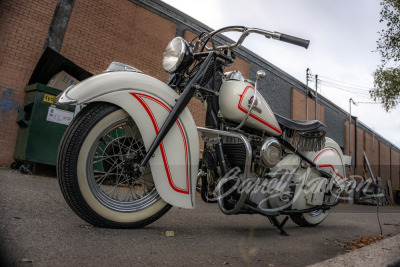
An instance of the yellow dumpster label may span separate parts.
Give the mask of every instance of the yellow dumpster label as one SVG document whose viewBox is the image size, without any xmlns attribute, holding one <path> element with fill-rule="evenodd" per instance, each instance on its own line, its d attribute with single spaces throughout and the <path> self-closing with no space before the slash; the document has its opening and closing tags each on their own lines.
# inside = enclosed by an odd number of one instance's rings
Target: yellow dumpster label
<svg viewBox="0 0 400 267">
<path fill-rule="evenodd" d="M 54 103 L 55 96 L 47 94 L 44 94 L 44 96 L 43 101 L 46 102 L 50 103 Z"/>
</svg>

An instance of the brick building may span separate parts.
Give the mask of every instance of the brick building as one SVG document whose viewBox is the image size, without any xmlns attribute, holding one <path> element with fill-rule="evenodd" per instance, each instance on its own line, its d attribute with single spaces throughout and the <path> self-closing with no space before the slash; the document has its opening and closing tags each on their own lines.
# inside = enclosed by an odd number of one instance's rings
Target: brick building
<svg viewBox="0 0 400 267">
<path fill-rule="evenodd" d="M 0 4 L 0 116 L 1 120 L 0 133 L 0 165 L 7 166 L 13 161 L 13 154 L 18 126 L 15 122 L 18 108 L 23 103 L 24 89 L 44 49 L 49 46 L 78 65 L 94 74 L 100 73 L 113 61 L 119 61 L 133 66 L 154 77 L 166 82 L 168 78 L 161 65 L 163 51 L 169 41 L 176 36 L 182 36 L 190 40 L 199 32 L 210 28 L 164 3 L 160 1 L 141 0 L 99 1 L 73 0 L 44 0 L 40 1 L 2 0 Z M 254 80 L 256 71 L 262 69 L 267 70 L 267 77 L 261 83 L 261 92 L 269 103 L 273 111 L 288 118 L 304 120 L 306 116 L 306 86 L 280 69 L 245 48 L 238 50 L 239 57 L 233 68 L 239 70 L 247 77 Z M 363 150 L 367 155 L 375 176 L 380 176 L 385 187 L 389 178 L 394 189 L 399 187 L 399 155 L 400 149 L 362 123 L 353 121 L 351 133 L 352 155 L 356 155 L 355 160 L 355 168 L 348 170 L 348 174 L 357 174 L 363 176 L 366 172 Z M 328 126 L 328 136 L 337 141 L 345 154 L 349 155 L 349 114 L 322 96 L 318 96 L 318 118 Z M 198 125 L 204 125 L 205 110 L 202 104 L 196 100 L 192 100 L 189 107 Z M 315 101 L 309 98 L 309 118 L 315 118 Z"/>
</svg>

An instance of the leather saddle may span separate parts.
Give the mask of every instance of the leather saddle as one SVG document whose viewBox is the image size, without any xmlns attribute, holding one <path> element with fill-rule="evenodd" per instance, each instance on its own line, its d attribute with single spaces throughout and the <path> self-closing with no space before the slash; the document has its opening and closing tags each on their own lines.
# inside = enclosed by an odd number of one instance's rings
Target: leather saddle
<svg viewBox="0 0 400 267">
<path fill-rule="evenodd" d="M 281 128 L 290 130 L 298 132 L 302 134 L 303 135 L 308 135 L 311 137 L 312 135 L 316 135 L 316 137 L 326 133 L 326 125 L 321 122 L 317 120 L 311 120 L 307 121 L 299 120 L 291 120 L 277 114 L 275 114 L 275 116 Z"/>
<path fill-rule="evenodd" d="M 277 114 L 274 114 L 280 126 L 283 131 L 283 138 L 289 138 L 290 143 L 297 149 L 304 151 L 318 151 L 322 149 L 325 145 L 326 125 L 321 122 L 317 120 L 304 121 L 298 120 L 291 120 L 281 116 Z"/>
</svg>

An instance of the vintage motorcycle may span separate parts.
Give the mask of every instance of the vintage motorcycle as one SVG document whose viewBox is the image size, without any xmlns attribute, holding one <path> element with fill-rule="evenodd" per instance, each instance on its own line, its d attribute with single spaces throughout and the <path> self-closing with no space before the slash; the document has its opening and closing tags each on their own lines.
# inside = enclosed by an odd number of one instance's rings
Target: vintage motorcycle
<svg viewBox="0 0 400 267">
<path fill-rule="evenodd" d="M 57 169 L 59 184 L 65 199 L 74 212 L 87 222 L 99 227 L 122 228 L 138 228 L 150 224 L 165 214 L 173 206 L 194 209 L 196 189 L 206 203 L 217 203 L 224 214 L 260 214 L 266 216 L 283 234 L 287 234 L 284 227 L 289 217 L 299 226 L 316 226 L 326 218 L 329 209 L 338 204 L 340 195 L 346 187 L 345 170 L 351 159 L 343 154 L 337 143 L 326 137 L 326 126 L 318 121 L 293 121 L 273 113 L 258 90 L 259 81 L 265 77 L 265 71 L 257 71 L 257 81 L 246 80 L 238 70 L 224 73 L 224 69 L 234 63 L 236 56 L 235 51 L 243 42 L 248 35 L 253 33 L 307 48 L 309 41 L 281 33 L 240 26 L 232 26 L 209 32 L 203 32 L 189 43 L 180 37 L 176 37 L 167 45 L 163 59 L 163 67 L 170 76 L 168 85 L 143 73 L 137 69 L 114 61 L 106 71 L 70 87 L 56 98 L 56 102 L 62 104 L 86 104 L 85 108 L 75 117 L 67 129 L 61 142 L 58 154 Z M 203 101 L 207 111 L 205 127 L 197 127 L 187 106 L 193 97 Z M 218 35 L 225 32 L 237 32 L 242 33 L 236 43 L 220 45 Z M 205 143 L 200 160 L 199 131 Z M 288 215 L 281 223 L 278 219 L 278 215 Z"/>
</svg>

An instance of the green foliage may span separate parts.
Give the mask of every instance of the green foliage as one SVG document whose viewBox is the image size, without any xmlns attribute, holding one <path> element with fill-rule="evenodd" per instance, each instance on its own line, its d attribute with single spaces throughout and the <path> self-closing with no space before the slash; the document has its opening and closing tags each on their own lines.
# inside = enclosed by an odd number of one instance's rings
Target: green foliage
<svg viewBox="0 0 400 267">
<path fill-rule="evenodd" d="M 391 109 L 396 107 L 399 103 L 400 85 L 400 68 L 388 68 L 384 69 L 380 68 L 373 73 L 374 81 L 374 90 L 370 90 L 371 97 L 376 101 L 380 99 L 384 107 L 387 112 Z"/>
<path fill-rule="evenodd" d="M 400 70 L 399 66 L 400 58 L 400 0 L 382 0 L 380 4 L 382 6 L 380 23 L 386 23 L 387 28 L 379 32 L 380 36 L 377 42 L 377 52 L 379 52 L 381 56 L 381 66 L 373 73 L 374 81 L 374 89 L 370 91 L 370 96 L 376 100 L 380 100 L 387 112 L 398 105 L 400 92 Z M 388 63 L 393 64 L 395 67 L 385 67 Z"/>
</svg>

